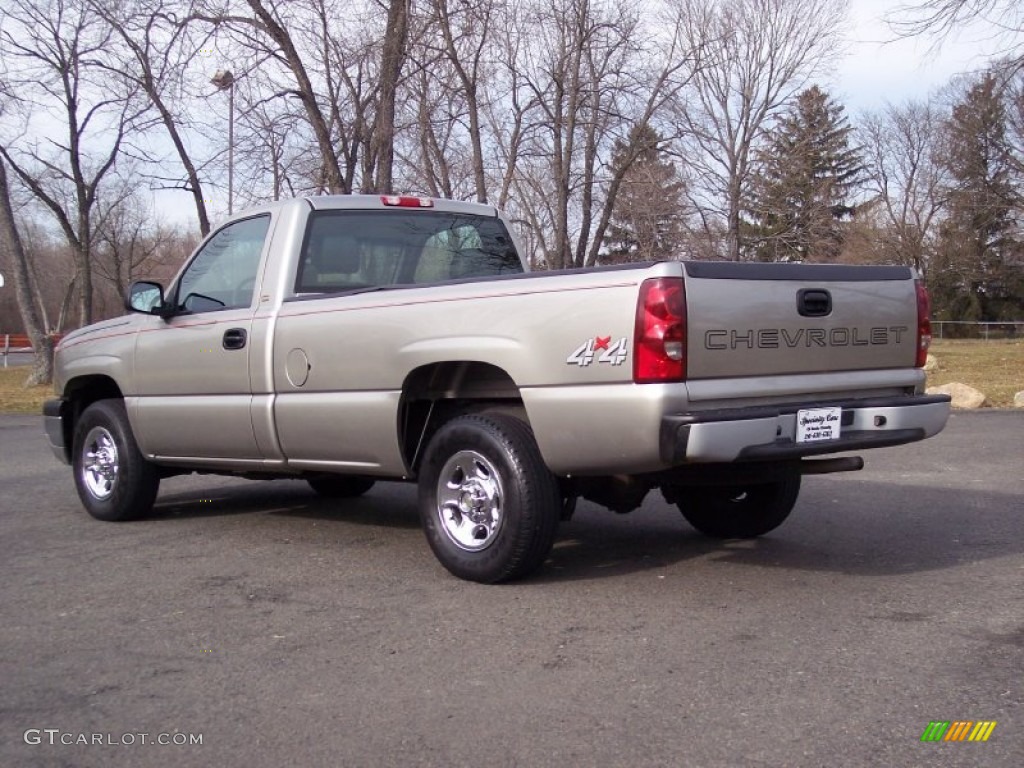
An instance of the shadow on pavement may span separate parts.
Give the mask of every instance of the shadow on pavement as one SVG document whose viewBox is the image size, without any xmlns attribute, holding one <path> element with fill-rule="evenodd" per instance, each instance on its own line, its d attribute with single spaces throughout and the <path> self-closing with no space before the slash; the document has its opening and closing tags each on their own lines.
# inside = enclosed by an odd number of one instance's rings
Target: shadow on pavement
<svg viewBox="0 0 1024 768">
<path fill-rule="evenodd" d="M 403 528 L 419 528 L 419 521 L 414 496 L 399 498 L 382 498 L 379 486 L 361 497 L 350 499 L 328 499 L 317 495 L 303 482 L 277 481 L 254 481 L 244 484 L 232 484 L 192 491 L 161 494 L 158 498 L 153 514 L 145 519 L 156 522 L 242 514 L 261 513 L 300 518 L 336 521 L 340 523 Z"/>
<path fill-rule="evenodd" d="M 837 490 L 822 486 L 806 489 L 791 518 L 777 530 L 759 539 L 721 541 L 705 538 L 689 527 L 675 509 L 665 506 L 653 491 L 643 509 L 621 517 L 584 502 L 576 518 L 562 526 L 548 563 L 527 583 L 608 578 L 630 573 L 665 568 L 693 558 L 710 556 L 714 561 L 734 565 L 865 575 L 903 574 L 943 569 L 992 558 L 1024 555 L 1021 497 L 989 490 L 913 487 L 857 480 Z M 149 523 L 184 522 L 191 518 L 257 513 L 302 519 L 388 528 L 417 529 L 419 525 L 414 488 L 382 483 L 361 498 L 342 500 L 323 499 L 299 482 L 255 482 L 161 495 Z"/>
<path fill-rule="evenodd" d="M 874 576 L 932 571 L 999 557 L 1024 555 L 1024 515 L 1020 496 L 979 490 L 896 486 L 883 483 L 859 482 L 845 486 L 843 492 L 857 491 L 857 499 L 845 498 L 836 504 L 822 502 L 822 493 L 804 493 L 790 519 L 776 530 L 758 539 L 721 541 L 703 537 L 679 519 L 678 530 L 652 520 L 652 530 L 644 530 L 643 517 L 650 516 L 651 501 L 635 514 L 635 524 L 627 527 L 603 516 L 588 515 L 586 520 L 565 526 L 544 572 L 536 580 L 592 579 L 666 567 L 689 558 L 712 555 L 713 561 L 736 565 Z M 895 490 L 913 495 L 912 503 L 898 496 Z"/>
</svg>

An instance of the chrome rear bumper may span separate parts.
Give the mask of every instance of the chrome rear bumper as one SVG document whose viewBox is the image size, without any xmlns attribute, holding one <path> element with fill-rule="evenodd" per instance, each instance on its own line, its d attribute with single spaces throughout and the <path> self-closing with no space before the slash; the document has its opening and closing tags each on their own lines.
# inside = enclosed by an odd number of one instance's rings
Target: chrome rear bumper
<svg viewBox="0 0 1024 768">
<path fill-rule="evenodd" d="M 947 421 L 950 409 L 950 397 L 919 395 L 847 401 L 825 401 L 787 406 L 708 411 L 682 415 L 668 415 L 661 420 L 660 451 L 662 460 L 672 465 L 696 462 L 729 462 L 749 460 L 787 460 L 810 456 L 897 445 L 924 439 L 940 432 Z M 806 408 L 842 407 L 841 435 L 838 439 L 818 442 L 799 443 L 795 441 L 797 412 Z"/>
</svg>

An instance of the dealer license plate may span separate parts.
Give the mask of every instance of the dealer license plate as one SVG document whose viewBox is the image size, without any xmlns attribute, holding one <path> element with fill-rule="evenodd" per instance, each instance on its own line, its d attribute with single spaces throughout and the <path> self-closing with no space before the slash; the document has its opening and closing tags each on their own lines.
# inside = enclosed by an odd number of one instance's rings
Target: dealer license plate
<svg viewBox="0 0 1024 768">
<path fill-rule="evenodd" d="M 797 416 L 796 443 L 818 442 L 838 439 L 840 437 L 842 408 L 829 408 L 798 410 Z"/>
</svg>

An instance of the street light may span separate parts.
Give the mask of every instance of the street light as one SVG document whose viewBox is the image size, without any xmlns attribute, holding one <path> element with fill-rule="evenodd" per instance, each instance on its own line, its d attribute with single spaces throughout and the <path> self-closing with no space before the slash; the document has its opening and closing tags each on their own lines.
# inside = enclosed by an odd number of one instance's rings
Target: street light
<svg viewBox="0 0 1024 768">
<path fill-rule="evenodd" d="M 233 214 L 233 165 L 234 143 L 233 131 L 234 115 L 234 89 L 235 79 L 231 70 L 218 70 L 210 82 L 220 90 L 227 90 L 229 94 L 229 107 L 228 158 L 228 215 Z"/>
</svg>

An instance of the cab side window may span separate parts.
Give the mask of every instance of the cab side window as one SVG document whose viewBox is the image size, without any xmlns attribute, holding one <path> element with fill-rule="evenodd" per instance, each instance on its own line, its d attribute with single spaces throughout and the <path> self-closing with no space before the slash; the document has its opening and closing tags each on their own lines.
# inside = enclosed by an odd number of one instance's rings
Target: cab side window
<svg viewBox="0 0 1024 768">
<path fill-rule="evenodd" d="M 182 275 L 177 291 L 177 302 L 187 311 L 198 312 L 251 306 L 258 276 L 260 261 L 270 222 L 270 215 L 262 215 L 230 224 L 219 231 L 205 244 Z"/>
</svg>

